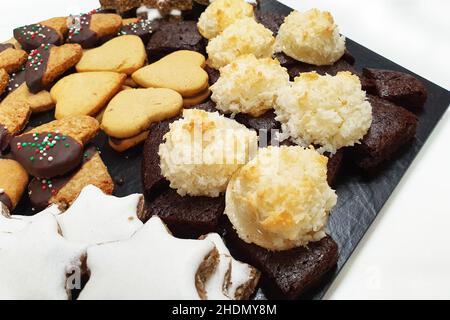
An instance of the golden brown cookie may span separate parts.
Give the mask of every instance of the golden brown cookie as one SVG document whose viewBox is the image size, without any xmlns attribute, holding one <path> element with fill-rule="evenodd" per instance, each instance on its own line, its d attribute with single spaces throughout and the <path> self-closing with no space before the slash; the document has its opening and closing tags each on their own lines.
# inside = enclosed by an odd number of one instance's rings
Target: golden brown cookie
<svg viewBox="0 0 450 320">
<path fill-rule="evenodd" d="M 114 183 L 98 152 L 93 147 L 86 150 L 83 155 L 83 160 L 80 168 L 74 173 L 67 176 L 50 179 L 33 179 L 28 187 L 30 200 L 33 206 L 39 209 L 44 208 L 51 204 L 57 204 L 61 210 L 67 209 L 78 196 L 83 188 L 89 185 L 93 185 L 99 188 L 106 194 L 112 194 L 114 187 Z"/>
<path fill-rule="evenodd" d="M 83 56 L 76 66 L 77 72 L 108 71 L 123 73 L 129 75 L 145 65 L 145 62 L 147 57 L 144 44 L 139 36 L 131 35 L 123 35 L 115 38 L 98 47 L 85 52 Z"/>
<path fill-rule="evenodd" d="M 12 91 L 3 101 L 14 100 L 23 100 L 28 104 L 30 108 L 32 113 L 38 113 L 47 111 L 53 109 L 55 105 L 53 101 L 49 92 L 44 90 L 39 92 L 35 94 L 31 93 L 25 83 L 21 84 L 16 90 Z"/>
<path fill-rule="evenodd" d="M 203 68 L 205 65 L 205 57 L 199 53 L 192 51 L 180 50 L 166 56 L 160 60 L 137 71 L 132 75 L 133 80 L 141 86 L 148 88 L 169 88 L 178 92 L 184 97 L 192 97 L 204 91 L 208 86 L 208 75 Z"/>
<path fill-rule="evenodd" d="M 111 99 L 121 88 L 126 78 L 126 75 L 112 72 L 89 72 L 85 73 L 78 73 L 72 74 L 58 81 L 53 87 L 50 92 L 52 97 L 56 104 L 55 119 L 61 119 L 73 115 L 95 115 L 103 109 Z"/>
<path fill-rule="evenodd" d="M 202 103 L 208 99 L 211 93 L 210 89 L 208 88 L 202 92 L 197 95 L 196 96 L 183 98 L 183 105 L 185 108 L 197 105 Z"/>
<path fill-rule="evenodd" d="M 33 51 L 30 54 L 29 62 L 26 64 L 25 75 L 27 86 L 32 93 L 37 93 L 47 88 L 59 77 L 65 72 L 77 64 L 83 54 L 81 46 L 77 44 L 66 44 L 61 46 L 44 45 Z"/>
<path fill-rule="evenodd" d="M 23 130 L 26 125 L 31 114 L 30 106 L 25 101 L 19 100 L 10 99 L 6 99 L 0 103 L 0 154 L 8 148 L 11 139 L 17 134 Z"/>
<path fill-rule="evenodd" d="M 7 73 L 12 73 L 20 69 L 27 60 L 28 55 L 27 55 L 26 51 L 20 49 L 16 49 L 13 44 L 7 43 L 3 44 L 0 44 L 0 68 L 5 69 Z"/>
<path fill-rule="evenodd" d="M 145 131 L 136 136 L 129 138 L 123 139 L 109 138 L 108 142 L 111 148 L 116 151 L 119 152 L 123 152 L 134 147 L 138 145 L 146 140 L 149 134 L 149 131 Z"/>
<path fill-rule="evenodd" d="M 102 119 L 101 127 L 109 136 L 121 139 L 133 137 L 149 129 L 151 123 L 158 122 L 173 117 L 181 112 L 183 104 L 183 100 L 180 94 L 173 90 L 164 88 L 150 88 L 148 89 L 140 89 L 126 90 L 121 92 L 114 97 L 108 105 Z"/>
<path fill-rule="evenodd" d="M 20 200 L 28 182 L 28 175 L 23 167 L 16 161 L 8 159 L 0 159 L 0 202 L 4 204 L 10 211 L 14 209 Z"/>
<path fill-rule="evenodd" d="M 42 178 L 49 178 L 66 175 L 79 166 L 83 158 L 84 145 L 92 139 L 97 133 L 99 129 L 99 124 L 97 120 L 88 116 L 75 116 L 60 120 L 56 120 L 40 126 L 18 136 L 14 137 L 11 141 L 11 151 L 15 159 L 20 162 L 27 172 L 31 175 Z"/>
<path fill-rule="evenodd" d="M 0 94 L 1 96 L 7 87 L 9 82 L 9 76 L 5 69 L 0 69 Z"/>
</svg>

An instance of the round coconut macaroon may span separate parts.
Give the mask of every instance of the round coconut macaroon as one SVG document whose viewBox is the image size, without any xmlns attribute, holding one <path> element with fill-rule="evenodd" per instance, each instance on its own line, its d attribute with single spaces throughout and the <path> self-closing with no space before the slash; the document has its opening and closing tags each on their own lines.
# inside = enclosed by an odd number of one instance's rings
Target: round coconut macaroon
<svg viewBox="0 0 450 320">
<path fill-rule="evenodd" d="M 164 142 L 159 146 L 160 165 L 162 174 L 170 183 L 170 187 L 177 190 L 180 195 L 217 197 L 226 190 L 227 185 L 233 174 L 250 160 L 257 151 L 257 136 L 256 132 L 248 129 L 234 120 L 226 118 L 217 112 L 213 113 L 195 109 L 185 109 L 182 118 L 170 124 L 170 130 L 164 137 Z"/>
<path fill-rule="evenodd" d="M 243 0 L 216 0 L 214 1 L 210 1 L 211 3 L 200 16 L 197 26 L 201 35 L 207 39 L 211 39 L 217 36 L 225 30 L 230 25 L 240 19 L 248 17 L 254 17 L 254 7 L 250 4 Z M 209 0 L 204 1 L 209 3 Z"/>
<path fill-rule="evenodd" d="M 258 58 L 269 58 L 272 56 L 275 42 L 272 32 L 259 23 L 253 18 L 244 18 L 237 21 L 228 27 L 219 35 L 210 41 L 206 49 L 209 57 L 208 64 L 215 69 L 219 69 L 234 61 L 239 57 L 244 55 L 251 54 Z"/>
<path fill-rule="evenodd" d="M 220 77 L 216 83 L 210 88 L 212 92 L 212 99 L 216 104 L 216 108 L 225 113 L 245 113 L 257 117 L 272 109 L 277 99 L 279 90 L 289 84 L 289 76 L 286 69 L 282 67 L 278 61 L 270 58 L 257 59 L 254 55 L 246 55 L 239 58 L 221 69 Z"/>
<path fill-rule="evenodd" d="M 310 241 L 317 241 L 326 236 L 325 231 L 330 211 L 336 203 L 337 196 L 327 183 L 327 163 L 328 159 L 312 149 L 305 149 L 299 146 L 289 146 L 261 148 L 256 157 L 244 166 L 234 175 L 229 184 L 226 193 L 226 213 L 241 239 L 248 243 L 253 243 L 270 250 L 287 250 L 295 247 L 307 245 Z"/>
<path fill-rule="evenodd" d="M 275 107 L 276 118 L 282 125 L 281 141 L 288 138 L 297 144 L 306 147 L 313 145 L 317 146 L 319 152 L 328 152 L 332 154 L 336 153 L 338 149 L 358 144 L 370 128 L 372 121 L 372 108 L 366 97 L 366 93 L 362 90 L 359 78 L 349 72 L 340 72 L 335 76 L 326 75 L 322 76 L 314 72 L 300 74 L 291 85 L 280 90 Z"/>
<path fill-rule="evenodd" d="M 339 34 L 339 30 L 332 16 L 329 12 L 324 12 L 314 9 L 305 12 L 293 11 L 290 15 L 286 17 L 285 21 L 281 26 L 278 33 L 276 41 L 276 51 L 283 52 L 290 57 L 302 62 L 315 65 L 331 65 L 342 57 L 345 51 L 345 37 Z"/>
</svg>

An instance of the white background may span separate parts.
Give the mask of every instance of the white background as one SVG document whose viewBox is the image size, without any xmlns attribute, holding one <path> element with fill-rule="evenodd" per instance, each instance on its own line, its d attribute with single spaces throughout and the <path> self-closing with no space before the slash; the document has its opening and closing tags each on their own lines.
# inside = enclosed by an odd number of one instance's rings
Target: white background
<svg viewBox="0 0 450 320">
<path fill-rule="evenodd" d="M 444 117 L 402 181 L 327 294 L 326 299 L 347 299 L 450 298 L 450 111 Z M 450 20 L 448 16 L 450 9 L 450 0 L 285 0 L 285 4 L 301 10 L 316 7 L 332 12 L 343 33 L 363 45 L 438 84 L 450 90 Z M 87 11 L 98 6 L 97 0 L 18 0 L 14 1 L 3 1 L 0 20 L 0 39 L 6 40 L 12 36 L 12 28 L 56 16 Z"/>
</svg>

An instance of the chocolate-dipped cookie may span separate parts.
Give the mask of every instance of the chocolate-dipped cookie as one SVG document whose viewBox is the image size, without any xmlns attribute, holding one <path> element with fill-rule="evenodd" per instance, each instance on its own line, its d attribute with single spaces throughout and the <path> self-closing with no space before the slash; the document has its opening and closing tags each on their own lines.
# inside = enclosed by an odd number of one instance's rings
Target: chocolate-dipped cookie
<svg viewBox="0 0 450 320">
<path fill-rule="evenodd" d="M 103 38 L 108 38 L 118 33 L 122 25 L 122 18 L 116 14 L 109 14 L 99 13 L 95 10 L 78 16 L 72 16 L 70 21 L 69 34 L 67 38 L 67 43 L 76 43 L 81 45 L 85 49 L 96 47 L 101 42 Z"/>
<path fill-rule="evenodd" d="M 9 82 L 9 76 L 5 69 L 0 69 L 0 96 L 2 95 L 8 86 Z"/>
<path fill-rule="evenodd" d="M 114 188 L 114 184 L 108 172 L 108 171 L 95 147 L 90 147 L 83 151 L 81 166 L 75 173 L 71 173 L 67 175 L 50 179 L 34 178 L 30 183 L 28 187 L 28 192 L 32 206 L 37 209 L 42 209 L 51 204 L 57 204 L 60 209 L 66 209 L 77 197 L 83 188 L 88 185 L 94 185 L 101 189 L 105 194 L 111 194 Z"/>
<path fill-rule="evenodd" d="M 14 136 L 22 131 L 25 127 L 31 114 L 31 111 L 29 105 L 26 101 L 6 98 L 0 104 L 0 154 L 9 148 L 9 143 Z"/>
<path fill-rule="evenodd" d="M 126 35 L 134 35 L 139 36 L 142 40 L 144 44 L 147 44 L 153 32 L 158 29 L 159 24 L 158 22 L 141 19 L 135 18 L 137 19 L 130 19 L 130 21 L 124 24 L 119 31 L 117 35 L 119 36 Z"/>
<path fill-rule="evenodd" d="M 68 30 L 66 17 L 57 17 L 34 24 L 24 26 L 14 29 L 14 37 L 20 44 L 25 51 L 30 51 L 39 47 L 43 44 L 50 44 L 59 45 L 63 44 L 65 36 Z"/>
<path fill-rule="evenodd" d="M 33 93 L 37 93 L 47 88 L 59 77 L 78 63 L 82 56 L 82 48 L 77 44 L 65 44 L 61 46 L 56 46 L 49 44 L 42 44 L 41 46 L 30 53 L 25 69 L 25 79 L 29 90 Z"/>
<path fill-rule="evenodd" d="M 81 162 L 83 158 L 83 146 L 95 136 L 99 129 L 99 123 L 93 118 L 86 116 L 75 116 L 60 120 L 56 120 L 33 129 L 30 131 L 12 139 L 10 144 L 12 153 L 19 163 L 20 162 L 29 174 L 41 178 L 50 178 L 64 175 L 75 169 Z"/>
<path fill-rule="evenodd" d="M 22 166 L 16 161 L 8 159 L 0 159 L 0 203 L 2 203 L 11 211 L 13 210 L 21 198 L 27 183 L 28 183 L 28 175 Z"/>
</svg>

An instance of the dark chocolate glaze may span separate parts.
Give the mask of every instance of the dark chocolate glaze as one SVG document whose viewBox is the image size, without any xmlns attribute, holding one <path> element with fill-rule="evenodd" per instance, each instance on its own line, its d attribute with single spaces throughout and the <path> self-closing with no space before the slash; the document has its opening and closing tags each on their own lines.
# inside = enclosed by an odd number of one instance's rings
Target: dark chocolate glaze
<svg viewBox="0 0 450 320">
<path fill-rule="evenodd" d="M 17 72 L 10 75 L 9 83 L 7 87 L 7 91 L 8 93 L 12 92 L 21 86 L 26 80 L 26 76 L 25 67 L 24 67 L 19 71 L 17 71 Z"/>
<path fill-rule="evenodd" d="M 96 12 L 92 12 L 90 13 L 81 15 L 73 17 L 72 24 L 69 29 L 69 34 L 67 40 L 68 43 L 77 43 L 81 45 L 85 49 L 96 47 L 99 42 L 99 38 L 97 34 L 90 29 L 92 15 Z"/>
<path fill-rule="evenodd" d="M 146 20 L 142 20 L 140 19 L 135 23 L 133 23 L 122 26 L 122 27 L 118 33 L 118 36 L 127 35 L 134 35 L 138 36 L 142 39 L 145 44 L 150 40 L 151 35 L 157 27 L 159 23 Z"/>
<path fill-rule="evenodd" d="M 25 79 L 30 92 L 37 93 L 41 91 L 46 89 L 46 85 L 43 80 L 47 69 L 47 66 L 50 56 L 51 49 L 53 45 L 48 44 L 43 44 L 38 48 L 32 51 L 26 64 L 25 71 Z"/>
<path fill-rule="evenodd" d="M 13 48 L 15 47 L 13 45 L 8 43 L 4 44 L 0 43 L 0 53 L 8 49 Z"/>
<path fill-rule="evenodd" d="M 28 173 L 36 177 L 45 178 L 50 178 L 65 175 L 77 167 L 81 163 L 83 155 L 83 146 L 71 137 L 52 132 L 42 132 L 38 134 L 30 132 L 19 136 L 14 137 L 11 142 L 11 150 L 16 160 L 21 163 Z"/>
<path fill-rule="evenodd" d="M 14 29 L 13 33 L 15 38 L 21 45 L 24 50 L 29 51 L 33 50 L 39 47 L 43 44 L 49 44 L 60 45 L 64 42 L 61 36 L 55 29 L 39 24 L 33 24 Z"/>
<path fill-rule="evenodd" d="M 33 178 L 28 187 L 28 192 L 31 204 L 36 210 L 41 210 L 47 207 L 50 203 L 50 199 L 55 195 L 72 179 L 74 173 L 71 173 L 64 176 L 51 179 Z M 90 147 L 85 150 L 83 157 L 82 165 L 87 162 L 93 157 L 96 152 L 95 147 Z"/>
<path fill-rule="evenodd" d="M 0 154 L 1 154 L 8 149 L 10 141 L 11 141 L 12 137 L 11 135 L 5 127 L 4 125 L 0 124 Z"/>
<path fill-rule="evenodd" d="M 13 208 L 12 202 L 9 196 L 4 192 L 2 193 L 0 193 L 0 202 L 4 204 L 8 209 L 9 210 L 11 211 Z"/>
</svg>

